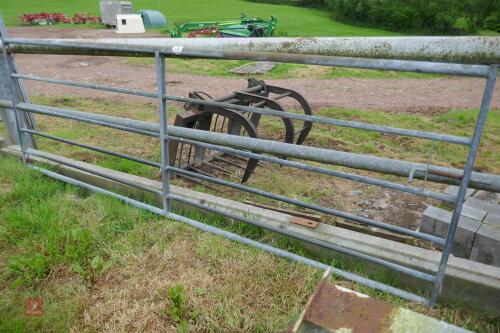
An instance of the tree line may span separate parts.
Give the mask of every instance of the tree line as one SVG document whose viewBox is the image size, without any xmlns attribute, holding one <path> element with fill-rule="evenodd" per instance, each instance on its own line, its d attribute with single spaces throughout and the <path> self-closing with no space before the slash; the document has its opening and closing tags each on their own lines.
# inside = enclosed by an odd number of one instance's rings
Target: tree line
<svg viewBox="0 0 500 333">
<path fill-rule="evenodd" d="M 388 29 L 388 30 L 415 33 L 454 34 L 476 33 L 481 30 L 489 30 L 500 32 L 500 0 L 250 0 L 256 2 L 281 3 L 301 6 L 326 8 L 335 20 L 362 25 Z"/>
</svg>

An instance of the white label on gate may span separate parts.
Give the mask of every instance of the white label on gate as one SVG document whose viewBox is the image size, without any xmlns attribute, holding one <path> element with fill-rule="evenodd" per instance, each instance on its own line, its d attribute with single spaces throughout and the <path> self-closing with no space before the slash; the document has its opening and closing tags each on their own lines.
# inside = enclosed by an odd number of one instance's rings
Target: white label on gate
<svg viewBox="0 0 500 333">
<path fill-rule="evenodd" d="M 181 54 L 183 49 L 183 46 L 173 46 L 172 48 L 172 52 L 177 55 Z"/>
</svg>

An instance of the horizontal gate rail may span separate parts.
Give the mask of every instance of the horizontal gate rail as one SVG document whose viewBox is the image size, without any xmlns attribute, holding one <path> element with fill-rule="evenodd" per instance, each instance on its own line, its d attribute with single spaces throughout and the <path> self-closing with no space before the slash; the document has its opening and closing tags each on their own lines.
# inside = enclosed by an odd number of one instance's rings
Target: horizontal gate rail
<svg viewBox="0 0 500 333">
<path fill-rule="evenodd" d="M 376 59 L 332 56 L 310 55 L 283 53 L 246 51 L 235 51 L 231 50 L 189 47 L 178 47 L 174 46 L 169 48 L 155 47 L 140 45 L 128 45 L 108 43 L 95 43 L 82 41 L 48 40 L 40 40 L 20 38 L 8 38 L 3 41 L 9 44 L 10 51 L 14 53 L 59 54 L 65 54 L 105 56 L 146 57 L 151 57 L 157 52 L 167 57 L 237 60 L 245 60 L 264 61 L 329 66 L 368 69 L 373 69 L 434 74 L 479 77 L 487 78 L 489 69 L 488 65 L 471 65 L 440 62 Z"/>
<path fill-rule="evenodd" d="M 126 38 L 125 46 L 138 46 L 142 48 L 174 48 L 178 53 L 180 48 L 189 47 L 194 47 L 206 49 L 223 49 L 241 51 L 258 51 L 291 54 L 325 55 L 330 56 L 404 60 L 441 62 L 465 64 L 495 64 L 500 62 L 500 42 L 496 36 L 410 36 L 386 37 L 306 37 L 244 38 L 227 38 L 219 39 L 207 38 L 203 39 L 183 38 L 178 39 L 160 38 Z M 124 40 L 120 38 L 108 38 L 104 39 L 65 39 L 63 43 L 74 42 L 81 42 L 101 44 L 118 44 L 124 47 Z M 35 53 L 37 50 L 28 50 Z M 93 50 L 86 50 L 87 53 Z"/>
<path fill-rule="evenodd" d="M 99 147 L 94 146 L 80 143 L 75 141 L 66 139 L 45 133 L 37 131 L 24 128 L 21 128 L 20 132 L 23 132 L 35 135 L 49 139 L 59 142 L 83 148 L 116 157 L 127 159 L 135 162 L 144 164 L 150 166 L 159 168 L 161 167 L 160 163 L 155 162 L 147 160 L 126 154 L 116 152 L 106 149 Z"/>
<path fill-rule="evenodd" d="M 221 145 L 228 145 L 238 148 L 278 155 L 284 155 L 301 159 L 371 171 L 391 174 L 404 177 L 409 177 L 450 184 L 458 184 L 464 170 L 391 159 L 306 146 L 298 146 L 261 139 L 255 139 L 205 131 L 197 131 L 192 129 L 169 126 L 170 135 L 187 139 Z M 86 122 L 88 123 L 155 137 L 159 135 L 159 125 L 154 123 L 98 114 L 44 106 L 26 103 L 21 103 L 16 106 L 20 111 L 24 111 Z M 496 192 L 500 192 L 500 175 L 473 172 L 469 186 L 473 188 Z M 0 107 L 11 107 L 9 101 L 0 100 Z"/>
<path fill-rule="evenodd" d="M 259 192 L 260 195 L 266 195 L 267 197 L 286 202 L 306 208 L 312 209 L 323 213 L 347 219 L 368 225 L 392 231 L 397 233 L 404 234 L 414 237 L 432 242 L 438 245 L 444 245 L 444 239 L 442 238 L 419 232 L 404 228 L 381 222 L 363 217 L 337 210 L 323 207 L 288 198 L 245 186 L 229 182 L 225 182 L 225 186 L 237 187 L 242 190 L 248 191 Z M 105 122 L 101 122 L 95 125 L 107 126 Z M 234 138 L 234 136 L 228 135 L 222 135 L 230 138 Z M 169 167 L 169 169 L 178 171 L 177 168 Z M 84 116 L 75 120 L 84 120 Z M 244 155 L 245 152 L 239 151 L 240 155 Z M 209 177 L 212 181 L 215 178 Z M 282 159 L 283 163 L 287 160 Z M 19 108 L 19 110 L 24 110 L 23 108 Z M 56 116 L 55 114 L 51 114 Z"/>
<path fill-rule="evenodd" d="M 420 188 L 409 186 L 373 178 L 358 175 L 350 173 L 333 170 L 273 157 L 225 147 L 175 137 L 171 137 L 171 140 L 199 146 L 209 149 L 216 150 L 230 154 L 267 161 L 281 165 L 288 166 L 304 170 L 346 179 L 370 185 L 374 185 L 403 192 L 405 192 L 421 196 L 428 197 L 450 203 L 454 203 L 455 197 L 451 195 L 430 191 Z M 63 143 L 80 147 L 102 153 L 158 168 L 162 167 L 159 163 L 147 160 L 126 154 L 116 152 L 103 148 L 85 144 L 29 129 L 21 128 L 21 131 Z"/>
<path fill-rule="evenodd" d="M 360 129 L 387 134 L 406 136 L 465 145 L 471 144 L 469 138 L 443 134 L 384 126 L 359 122 L 349 121 L 317 116 L 304 115 L 293 113 L 260 108 L 213 101 L 182 97 L 165 95 L 166 99 L 173 101 L 202 105 L 212 106 L 237 110 L 265 115 L 275 116 L 280 118 L 285 117 L 296 120 L 309 121 L 326 125 L 332 125 L 344 127 Z M 17 78 L 78 87 L 112 92 L 152 98 L 157 98 L 157 94 L 150 92 L 135 90 L 71 81 L 46 78 L 20 74 L 14 74 L 11 76 Z"/>
<path fill-rule="evenodd" d="M 50 177 L 117 198 L 127 203 L 149 211 L 269 252 L 299 262 L 321 269 L 327 269 L 331 266 L 171 213 L 170 201 L 174 201 L 249 224 L 399 272 L 429 283 L 432 287 L 430 299 L 333 267 L 334 274 L 352 281 L 414 301 L 434 305 L 439 294 L 467 188 L 471 187 L 500 192 L 500 175 L 472 172 L 499 67 L 495 64 L 472 64 L 427 61 L 424 50 L 417 51 L 426 61 L 346 57 L 321 53 L 305 54 L 267 52 L 274 47 L 261 45 L 262 51 L 254 51 L 217 48 L 227 42 L 208 41 L 213 47 L 138 45 L 124 45 L 117 42 L 95 42 L 9 38 L 0 16 L 0 35 L 3 59 L 10 74 L 4 79 L 13 87 L 25 80 L 30 80 L 155 99 L 158 103 L 159 123 L 155 123 L 32 104 L 24 97 L 20 98 L 12 88 L 12 100 L 0 99 L 0 109 L 14 109 L 16 120 L 22 116 L 36 114 L 66 119 L 160 139 L 161 149 L 160 162 L 153 161 L 52 135 L 16 121 L 16 128 L 24 162 L 29 162 L 29 156 L 34 156 L 157 195 L 162 198 L 162 207 L 156 207 L 33 165 L 31 167 Z M 343 120 L 319 116 L 305 115 L 221 102 L 167 95 L 165 59 L 173 57 L 211 59 L 230 59 L 264 61 L 355 68 L 387 70 L 486 78 L 487 83 L 472 138 Z M 331 208 L 291 198 L 248 186 L 171 166 L 169 162 L 168 144 L 170 140 L 237 156 L 270 162 L 275 164 L 444 201 L 455 205 L 447 238 L 438 237 Z M 259 139 L 172 126 L 168 125 L 167 101 L 171 101 L 216 107 L 331 126 L 336 126 L 468 146 L 469 150 L 464 169 L 451 168 L 307 146 L 301 146 Z M 242 216 L 170 193 L 169 178 L 176 174 L 227 187 L 334 216 L 431 242 L 444 248 L 439 266 L 428 273 L 293 231 L 268 225 L 246 216 Z M 69 54 L 155 57 L 157 91 L 152 92 L 66 80 L 62 80 L 17 73 L 11 56 L 15 53 L 50 54 Z M 27 136 L 35 136 L 132 161 L 160 169 L 163 187 L 159 190 L 98 171 L 39 150 L 24 144 Z M 458 194 L 454 196 L 406 185 L 309 164 L 302 161 L 316 162 L 332 165 L 436 182 L 460 185 Z M 500 54 L 497 50 L 489 54 L 467 55 L 475 59 L 498 59 Z M 463 39 L 483 52 L 488 48 L 477 41 Z M 324 44 L 344 41 L 324 40 Z M 301 161 L 292 161 L 287 158 L 295 158 Z"/>
</svg>

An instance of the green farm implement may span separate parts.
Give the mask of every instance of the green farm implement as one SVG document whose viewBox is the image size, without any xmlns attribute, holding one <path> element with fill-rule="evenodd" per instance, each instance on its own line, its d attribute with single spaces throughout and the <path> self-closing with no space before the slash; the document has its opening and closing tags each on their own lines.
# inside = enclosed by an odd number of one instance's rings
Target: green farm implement
<svg viewBox="0 0 500 333">
<path fill-rule="evenodd" d="M 276 27 L 277 20 L 273 15 L 269 20 L 265 20 L 258 18 L 249 19 L 243 13 L 239 20 L 212 22 L 186 22 L 180 25 L 176 24 L 176 28 L 170 31 L 171 37 L 176 38 L 185 36 L 190 37 L 206 36 L 211 37 L 273 37 Z"/>
</svg>

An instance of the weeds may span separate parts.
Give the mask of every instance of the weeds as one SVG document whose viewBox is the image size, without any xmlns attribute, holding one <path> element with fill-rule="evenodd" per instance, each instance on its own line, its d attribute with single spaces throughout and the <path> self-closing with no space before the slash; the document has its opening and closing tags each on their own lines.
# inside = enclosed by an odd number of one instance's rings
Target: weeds
<svg viewBox="0 0 500 333">
<path fill-rule="evenodd" d="M 177 332 L 181 333 L 189 331 L 189 322 L 195 319 L 196 315 L 195 313 L 188 304 L 184 286 L 180 284 L 176 285 L 168 289 L 168 296 L 170 303 L 167 309 L 165 314 L 169 320 L 173 322 L 175 325 Z"/>
<path fill-rule="evenodd" d="M 39 283 L 44 278 L 46 273 L 49 269 L 47 261 L 43 255 L 38 253 L 30 254 L 12 256 L 8 261 L 7 265 L 8 271 L 8 275 L 15 277 L 11 284 L 11 288 L 17 288 L 23 285 L 30 286 Z"/>
</svg>

